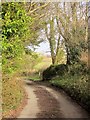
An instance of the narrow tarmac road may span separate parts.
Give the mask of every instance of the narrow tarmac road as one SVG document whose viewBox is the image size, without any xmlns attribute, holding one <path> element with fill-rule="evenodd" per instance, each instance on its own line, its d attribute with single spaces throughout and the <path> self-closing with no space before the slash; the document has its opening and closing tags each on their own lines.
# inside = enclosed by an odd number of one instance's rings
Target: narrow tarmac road
<svg viewBox="0 0 90 120">
<path fill-rule="evenodd" d="M 21 115 L 17 118 L 88 118 L 88 115 L 86 111 L 74 101 L 69 97 L 66 94 L 66 93 L 61 90 L 61 91 L 56 90 L 52 87 L 44 85 L 45 84 L 41 84 L 31 81 L 25 81 L 25 87 L 28 94 L 28 102 L 24 109 L 23 110 L 20 114 Z"/>
</svg>

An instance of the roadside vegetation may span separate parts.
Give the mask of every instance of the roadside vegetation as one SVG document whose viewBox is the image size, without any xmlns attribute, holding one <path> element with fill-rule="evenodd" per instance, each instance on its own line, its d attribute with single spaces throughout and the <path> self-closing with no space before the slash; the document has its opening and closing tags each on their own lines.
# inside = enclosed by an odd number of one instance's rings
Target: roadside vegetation
<svg viewBox="0 0 90 120">
<path fill-rule="evenodd" d="M 84 19 L 81 17 L 80 7 L 78 3 L 63 3 L 63 8 L 61 5 L 61 7 L 56 4 L 54 4 L 55 6 L 55 12 L 57 15 L 56 20 L 56 24 L 57 22 L 56 28 L 59 33 L 58 38 L 56 43 L 55 40 L 57 40 L 52 38 L 55 37 L 56 34 L 53 34 L 54 30 L 54 23 L 55 25 L 54 19 L 56 18 L 52 18 L 51 22 L 49 23 L 51 27 L 50 28 L 51 31 L 49 35 L 48 32 L 46 32 L 48 40 L 49 40 L 50 44 L 52 61 L 52 65 L 45 70 L 44 69 L 43 76 L 43 81 L 47 81 L 54 85 L 59 87 L 66 91 L 70 96 L 76 100 L 84 107 L 89 111 L 90 109 L 90 96 L 89 81 L 88 76 L 89 72 L 88 63 L 88 47 L 87 42 L 88 38 L 86 37 L 88 36 L 87 29 L 88 31 L 87 24 L 88 23 L 87 21 L 88 17 L 87 16 L 87 4 L 80 5 L 82 6 L 81 9 L 84 9 L 86 12 L 86 14 L 82 14 L 84 15 Z M 61 58 L 61 56 L 64 56 L 64 64 L 62 61 L 60 64 Z M 63 54 L 60 54 L 60 48 L 64 48 L 61 50 L 64 50 Z M 59 41 L 61 36 L 62 39 L 63 37 L 62 41 Z M 56 12 L 57 10 L 57 14 Z M 86 25 L 86 29 L 85 27 Z"/>
<path fill-rule="evenodd" d="M 26 15 L 25 14 L 25 10 L 21 9 L 23 8 L 23 4 L 13 3 L 3 3 L 2 6 L 2 101 L 3 99 L 2 108 L 2 115 L 3 117 L 7 117 L 10 112 L 11 111 L 15 110 L 21 103 L 23 99 L 24 94 L 23 89 L 23 87 L 19 87 L 23 84 L 18 80 L 17 79 L 17 74 L 20 69 L 19 62 L 19 61 L 21 58 L 23 51 L 24 47 L 23 45 L 24 41 L 26 33 L 26 30 L 28 27 L 27 23 L 28 19 Z M 23 31 L 25 34 L 25 35 L 23 35 Z"/>
<path fill-rule="evenodd" d="M 29 73 L 32 73 L 34 66 L 36 66 L 41 60 L 42 62 L 42 56 L 37 53 L 34 52 L 34 48 L 34 47 L 39 45 L 42 41 L 37 39 L 39 35 L 38 32 L 40 28 L 40 24 L 38 23 L 39 17 L 38 20 L 34 16 L 37 8 L 40 9 L 41 9 L 47 6 L 47 4 L 39 4 L 41 3 L 36 4 L 35 3 L 33 7 L 33 3 L 28 3 L 20 2 L 22 3 L 16 2 L 3 2 L 1 3 L 2 7 L 1 15 L 2 17 L 2 58 L 2 101 L 3 99 L 2 108 L 2 113 L 3 117 L 7 117 L 11 111 L 16 110 L 20 106 L 22 102 L 25 98 L 25 93 L 22 80 L 23 80 L 23 75 L 25 76 L 29 76 Z M 28 48 L 28 46 L 32 46 L 33 50 Z M 35 13 L 34 11 L 35 9 Z"/>
<path fill-rule="evenodd" d="M 17 106 L 18 108 L 21 104 L 23 100 L 23 97 L 25 97 L 25 95 L 23 87 L 22 88 L 23 83 L 19 80 L 15 77 L 17 76 L 13 76 L 12 79 L 8 79 L 7 77 L 7 81 L 6 83 L 5 78 L 2 82 L 3 85 L 2 90 L 3 102 L 2 107 L 3 113 L 3 117 L 8 117 L 6 116 L 12 115 L 11 112 L 12 111 L 17 109 Z"/>
<path fill-rule="evenodd" d="M 84 61 L 83 56 L 88 54 L 88 47 L 87 43 L 88 39 L 88 17 L 87 13 L 88 11 L 88 7 L 86 2 L 71 2 L 55 3 L 49 2 L 39 3 L 41 2 L 36 3 L 32 2 L 6 2 L 2 4 L 2 9 L 1 13 L 2 17 L 2 77 L 2 87 L 3 91 L 2 92 L 3 102 L 2 106 L 3 110 L 3 117 L 7 117 L 8 111 L 16 110 L 24 99 L 25 93 L 23 87 L 22 79 L 35 80 L 35 81 L 40 80 L 47 81 L 54 85 L 59 87 L 66 91 L 67 93 L 82 104 L 88 109 L 87 106 L 90 106 L 90 95 L 88 94 L 90 91 L 88 88 L 88 81 L 89 83 L 88 77 L 89 71 L 88 73 L 87 56 Z M 35 52 L 36 48 L 43 42 L 48 42 L 50 50 L 49 51 L 50 56 L 46 56 Z"/>
<path fill-rule="evenodd" d="M 36 64 L 34 63 L 35 64 L 31 64 L 29 65 L 33 65 L 32 69 L 29 69 L 32 67 L 28 66 L 27 65 L 27 61 L 25 64 L 25 61 L 24 61 L 26 69 L 25 68 L 23 74 L 24 78 L 25 78 L 29 80 L 38 81 L 42 80 L 42 75 L 44 70 L 49 67 L 52 63 L 51 61 L 51 57 L 49 56 L 44 56 L 40 55 L 37 57 L 38 58 L 33 61 L 35 62 L 36 60 Z M 38 60 L 37 61 L 37 59 L 38 59 Z M 33 63 L 33 62 L 32 61 L 32 63 Z"/>
<path fill-rule="evenodd" d="M 67 66 L 63 64 L 56 66 L 51 66 L 44 71 L 43 74 L 43 80 L 46 81 L 47 81 L 54 86 L 58 87 L 58 88 L 62 89 L 70 96 L 74 99 L 82 106 L 89 111 L 90 110 L 89 105 L 90 107 L 90 90 L 88 84 L 89 86 L 89 81 L 88 77 L 89 71 L 86 64 L 84 63 L 78 63 L 80 64 L 76 64 L 75 66 L 68 66 L 67 68 Z"/>
</svg>

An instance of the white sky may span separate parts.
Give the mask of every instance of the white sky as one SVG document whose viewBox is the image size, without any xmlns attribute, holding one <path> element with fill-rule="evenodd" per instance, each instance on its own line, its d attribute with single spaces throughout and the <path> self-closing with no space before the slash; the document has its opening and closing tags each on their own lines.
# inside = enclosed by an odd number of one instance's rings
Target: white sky
<svg viewBox="0 0 90 120">
<path fill-rule="evenodd" d="M 48 42 L 43 42 L 39 44 L 41 45 L 40 46 L 35 48 L 38 48 L 34 51 L 37 52 L 42 53 L 43 54 L 50 55 L 50 51 L 49 44 Z"/>
</svg>

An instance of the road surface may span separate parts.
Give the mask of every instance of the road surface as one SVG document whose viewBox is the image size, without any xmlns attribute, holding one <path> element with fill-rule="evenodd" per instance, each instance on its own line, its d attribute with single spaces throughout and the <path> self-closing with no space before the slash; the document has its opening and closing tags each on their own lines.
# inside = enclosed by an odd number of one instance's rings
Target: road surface
<svg viewBox="0 0 90 120">
<path fill-rule="evenodd" d="M 88 118 L 88 113 L 79 105 L 68 96 L 67 95 L 64 91 L 61 90 L 59 91 L 52 87 L 42 84 L 41 84 L 37 82 L 29 81 L 25 81 L 25 88 L 28 94 L 28 102 L 26 106 L 24 108 L 20 114 L 18 118 Z"/>
</svg>

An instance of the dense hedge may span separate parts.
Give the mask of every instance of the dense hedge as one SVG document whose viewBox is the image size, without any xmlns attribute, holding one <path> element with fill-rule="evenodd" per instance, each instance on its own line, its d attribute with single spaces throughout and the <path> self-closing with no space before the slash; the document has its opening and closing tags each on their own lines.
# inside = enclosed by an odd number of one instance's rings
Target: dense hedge
<svg viewBox="0 0 90 120">
<path fill-rule="evenodd" d="M 84 62 L 78 62 L 80 63 L 76 63 L 71 65 L 62 64 L 56 65 L 52 65 L 45 70 L 43 71 L 42 78 L 44 80 L 49 80 L 53 78 L 54 77 L 59 76 L 63 76 L 68 73 L 68 74 L 73 75 L 77 74 L 80 75 L 84 75 L 82 74 L 86 75 L 84 74 L 89 74 L 89 70 L 87 66 Z"/>
<path fill-rule="evenodd" d="M 68 69 L 67 65 L 63 64 L 59 64 L 61 65 L 54 65 L 56 66 L 52 65 L 45 70 L 44 71 L 42 76 L 43 78 L 43 80 L 49 80 L 56 76 L 60 75 L 61 76 L 65 74 L 68 70 Z"/>
<path fill-rule="evenodd" d="M 49 80 L 49 82 L 55 86 L 56 86 L 63 89 L 64 90 L 73 98 L 78 101 L 81 105 L 89 111 L 90 111 L 90 92 L 88 74 L 89 76 L 89 70 L 86 64 L 82 62 L 78 63 L 76 63 L 72 65 L 70 65 L 68 66 L 63 64 L 55 66 L 51 66 L 44 71 L 43 74 L 43 80 Z"/>
<path fill-rule="evenodd" d="M 71 97 L 77 101 L 85 108 L 90 112 L 90 92 L 88 76 L 82 75 L 83 76 L 78 75 L 80 76 L 76 75 L 73 76 L 67 75 L 63 77 L 58 77 L 57 79 L 57 77 L 51 80 L 50 83 L 53 85 L 63 89 L 65 92 L 66 90 L 66 94 L 67 92 Z"/>
<path fill-rule="evenodd" d="M 89 74 L 89 69 L 86 63 L 84 62 L 78 62 L 80 63 L 76 63 L 67 67 L 69 67 L 69 73 L 72 75 L 79 74 L 80 75 L 85 74 L 83 75 L 88 74 Z"/>
</svg>

